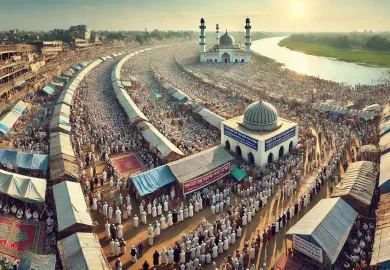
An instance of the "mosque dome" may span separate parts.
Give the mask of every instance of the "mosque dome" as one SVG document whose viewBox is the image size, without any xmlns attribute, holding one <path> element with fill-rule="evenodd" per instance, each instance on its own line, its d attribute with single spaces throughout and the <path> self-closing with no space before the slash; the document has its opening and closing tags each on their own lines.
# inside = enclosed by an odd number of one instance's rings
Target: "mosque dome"
<svg viewBox="0 0 390 270">
<path fill-rule="evenodd" d="M 275 107 L 269 103 L 260 100 L 260 101 L 251 104 L 247 108 L 244 114 L 244 121 L 242 124 L 246 127 L 251 130 L 273 130 L 278 128 L 278 113 Z"/>
<path fill-rule="evenodd" d="M 226 33 L 220 37 L 220 44 L 223 45 L 233 45 L 235 41 L 234 40 L 233 36 L 231 36 L 226 30 Z"/>
</svg>

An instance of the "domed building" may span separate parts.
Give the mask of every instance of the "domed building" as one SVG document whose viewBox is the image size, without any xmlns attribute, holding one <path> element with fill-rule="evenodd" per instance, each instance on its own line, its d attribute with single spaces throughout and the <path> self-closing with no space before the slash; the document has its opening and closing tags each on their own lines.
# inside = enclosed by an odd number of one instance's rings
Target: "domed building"
<svg viewBox="0 0 390 270">
<path fill-rule="evenodd" d="M 206 45 L 205 28 L 206 30 L 205 20 L 202 18 L 200 21 L 201 25 L 200 26 L 200 62 L 221 62 L 225 63 L 236 62 L 250 62 L 251 56 L 251 32 L 250 19 L 248 18 L 246 19 L 245 24 L 246 33 L 245 40 L 245 48 L 241 48 L 240 44 L 236 44 L 233 36 L 229 34 L 227 30 L 220 38 L 219 35 L 219 24 L 216 25 L 216 44 L 208 50 L 206 49 Z"/>
<path fill-rule="evenodd" d="M 278 117 L 278 113 L 276 109 L 272 104 L 260 100 L 249 105 L 243 115 L 225 121 L 221 123 L 221 144 L 228 150 L 235 153 L 250 163 L 261 166 L 281 158 L 295 148 L 298 142 L 298 128 L 297 123 L 284 119 Z"/>
</svg>

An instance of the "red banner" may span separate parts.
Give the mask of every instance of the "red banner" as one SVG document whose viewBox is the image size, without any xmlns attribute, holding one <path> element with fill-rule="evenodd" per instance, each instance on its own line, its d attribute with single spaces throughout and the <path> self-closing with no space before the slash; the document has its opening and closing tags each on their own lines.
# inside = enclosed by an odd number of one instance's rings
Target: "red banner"
<svg viewBox="0 0 390 270">
<path fill-rule="evenodd" d="M 184 183 L 183 186 L 183 193 L 186 194 L 192 192 L 208 185 L 212 183 L 222 177 L 230 173 L 230 163 L 226 163 L 226 164 L 211 172 L 207 174 L 193 180 Z"/>
</svg>

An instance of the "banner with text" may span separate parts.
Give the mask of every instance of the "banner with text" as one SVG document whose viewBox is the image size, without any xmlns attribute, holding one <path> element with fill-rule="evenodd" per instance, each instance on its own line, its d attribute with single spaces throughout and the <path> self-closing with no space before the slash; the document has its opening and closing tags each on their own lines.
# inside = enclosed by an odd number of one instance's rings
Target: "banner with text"
<svg viewBox="0 0 390 270">
<path fill-rule="evenodd" d="M 321 263 L 323 262 L 323 253 L 322 249 L 299 237 L 295 235 L 293 235 L 293 248 L 302 253 L 312 258 Z"/>
<path fill-rule="evenodd" d="M 271 138 L 266 140 L 265 143 L 265 152 L 266 152 L 274 147 L 291 138 L 295 136 L 296 134 L 296 129 L 297 128 L 293 127 Z"/>
<path fill-rule="evenodd" d="M 224 134 L 229 137 L 251 148 L 257 151 L 258 151 L 258 140 L 252 138 L 248 136 L 229 127 L 225 126 L 224 127 Z"/>
<path fill-rule="evenodd" d="M 193 180 L 183 183 L 183 194 L 186 194 L 195 191 L 212 183 L 222 177 L 230 173 L 230 163 L 226 163 L 226 164 L 211 172 L 207 174 Z"/>
</svg>

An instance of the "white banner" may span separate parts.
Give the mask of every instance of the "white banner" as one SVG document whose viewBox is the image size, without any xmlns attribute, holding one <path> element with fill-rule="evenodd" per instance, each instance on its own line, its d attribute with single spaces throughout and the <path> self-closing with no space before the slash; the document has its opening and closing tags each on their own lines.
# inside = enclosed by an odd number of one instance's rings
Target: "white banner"
<svg viewBox="0 0 390 270">
<path fill-rule="evenodd" d="M 323 262 L 323 253 L 322 249 L 297 236 L 295 235 L 293 235 L 293 248 L 312 258 L 321 263 Z"/>
</svg>

